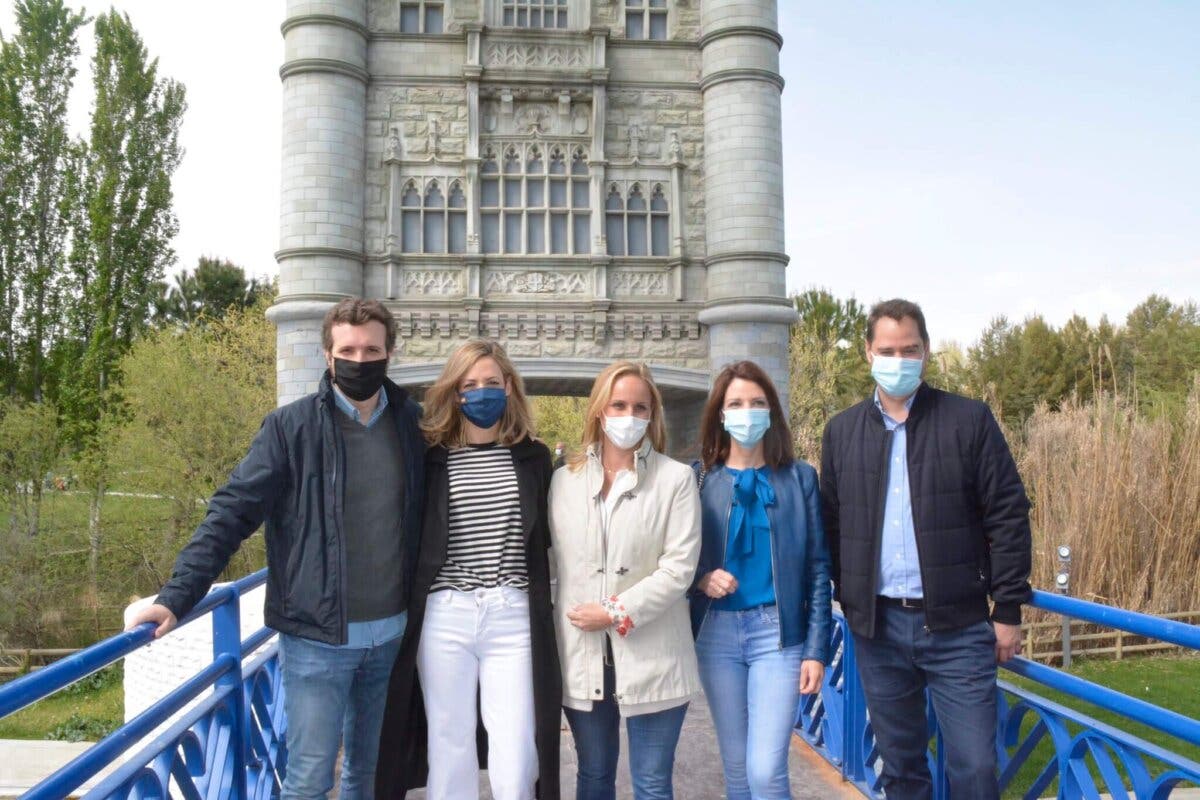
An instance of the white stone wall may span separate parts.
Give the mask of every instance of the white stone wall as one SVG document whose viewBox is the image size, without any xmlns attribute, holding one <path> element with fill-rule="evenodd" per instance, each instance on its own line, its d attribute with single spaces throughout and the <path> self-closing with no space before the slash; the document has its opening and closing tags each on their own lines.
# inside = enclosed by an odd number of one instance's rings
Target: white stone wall
<svg viewBox="0 0 1200 800">
<path fill-rule="evenodd" d="M 212 662 L 212 624 L 210 618 L 206 617 L 178 629 L 125 657 L 124 669 L 125 722 L 130 720 Z M 241 638 L 245 639 L 263 626 L 265 586 L 260 586 L 243 596 L 240 603 Z M 147 597 L 134 602 L 125 609 L 124 620 L 127 625 L 137 612 L 153 603 L 155 597 Z M 218 588 L 225 584 L 217 584 L 213 588 Z M 201 697 L 206 696 L 211 692 L 206 691 Z"/>
</svg>

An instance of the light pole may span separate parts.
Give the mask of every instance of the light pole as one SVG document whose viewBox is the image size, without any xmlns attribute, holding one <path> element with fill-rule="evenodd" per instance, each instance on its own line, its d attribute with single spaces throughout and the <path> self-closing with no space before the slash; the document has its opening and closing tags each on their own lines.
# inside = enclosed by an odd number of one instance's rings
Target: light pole
<svg viewBox="0 0 1200 800">
<path fill-rule="evenodd" d="M 1055 588 L 1058 593 L 1065 595 L 1069 594 L 1071 554 L 1071 548 L 1066 545 L 1059 545 L 1056 550 L 1058 569 L 1055 578 Z M 1071 646 L 1070 617 L 1062 615 L 1062 661 L 1064 670 L 1071 666 Z"/>
</svg>

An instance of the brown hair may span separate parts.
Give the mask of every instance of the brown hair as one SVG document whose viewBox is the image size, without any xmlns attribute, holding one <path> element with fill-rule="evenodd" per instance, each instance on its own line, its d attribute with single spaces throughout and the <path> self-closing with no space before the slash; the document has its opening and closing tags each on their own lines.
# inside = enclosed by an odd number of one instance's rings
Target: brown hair
<svg viewBox="0 0 1200 800">
<path fill-rule="evenodd" d="M 594 381 L 585 413 L 580 450 L 569 457 L 569 464 L 572 471 L 578 471 L 586 461 L 588 447 L 602 441 L 604 437 L 604 411 L 610 401 L 615 383 L 622 377 L 633 375 L 643 380 L 649 388 L 652 408 L 646 436 L 655 450 L 662 453 L 666 446 L 666 436 L 662 398 L 649 369 L 645 364 L 628 361 L 617 361 L 602 370 Z"/>
<path fill-rule="evenodd" d="M 394 317 L 384 304 L 377 300 L 353 297 L 341 300 L 326 313 L 322 325 L 322 346 L 325 351 L 330 352 L 333 346 L 331 328 L 338 324 L 363 325 L 374 320 L 384 325 L 386 337 L 386 352 L 390 354 L 395 346 L 396 332 Z"/>
<path fill-rule="evenodd" d="M 701 460 L 706 469 L 727 459 L 730 451 L 730 435 L 725 431 L 721 417 L 726 392 L 735 377 L 751 382 L 759 386 L 766 396 L 770 412 L 770 426 L 763 438 L 765 463 L 773 468 L 785 466 L 795 461 L 794 447 L 787 420 L 781 408 L 778 393 L 772 381 L 763 369 L 753 362 L 744 360 L 726 365 L 717 376 L 702 413 L 700 431 Z"/>
<path fill-rule="evenodd" d="M 923 343 L 928 351 L 930 341 L 923 312 L 918 304 L 899 298 L 878 302 L 871 309 L 867 318 L 866 341 L 869 346 L 874 339 L 875 325 L 880 318 L 887 317 L 899 323 L 906 317 L 913 319 L 916 323 Z"/>
<path fill-rule="evenodd" d="M 420 425 L 430 446 L 462 447 L 467 444 L 463 416 L 459 407 L 459 384 L 465 374 L 482 358 L 492 358 L 508 383 L 510 391 L 505 409 L 500 421 L 498 440 L 501 445 L 511 445 L 534 435 L 534 426 L 522 379 L 502 346 L 493 340 L 473 339 L 464 343 L 451 354 L 439 376 L 424 396 L 424 414 Z"/>
</svg>

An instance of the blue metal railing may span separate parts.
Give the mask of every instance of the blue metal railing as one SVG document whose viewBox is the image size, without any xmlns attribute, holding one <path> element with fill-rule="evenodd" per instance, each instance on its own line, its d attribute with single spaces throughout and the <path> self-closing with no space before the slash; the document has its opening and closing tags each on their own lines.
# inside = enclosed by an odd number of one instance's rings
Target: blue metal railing
<svg viewBox="0 0 1200 800">
<path fill-rule="evenodd" d="M 1098 797 L 1101 793 L 1150 800 L 1165 798 L 1180 784 L 1200 785 L 1200 763 L 1002 679 L 997 682 L 998 703 L 997 744 L 1001 789 L 1007 789 L 1022 768 L 1029 764 L 1036 773 L 1022 797 L 1039 798 L 1057 780 L 1057 797 L 1063 800 Z M 852 639 L 844 617 L 836 613 L 832 637 L 835 656 L 820 694 L 803 700 L 798 713 L 797 733 L 868 797 L 882 797 L 879 775 L 881 764 L 858 675 Z M 1086 702 L 1200 748 L 1200 721 L 1058 670 L 1018 657 L 1003 665 L 1005 669 L 1032 682 Z M 1200 627 L 1050 593 L 1035 591 L 1030 605 L 1051 612 L 1200 651 Z M 928 708 L 930 738 L 934 741 L 929 760 L 936 798 L 948 798 L 941 737 L 931 703 Z M 1049 740 L 1053 753 L 1047 758 L 1037 745 Z"/>
<path fill-rule="evenodd" d="M 265 570 L 210 593 L 180 625 L 210 616 L 213 629 L 213 661 L 159 701 L 30 790 L 23 798 L 62 798 L 73 792 L 194 701 L 200 700 L 86 794 L 86 798 L 166 798 L 172 786 L 185 797 L 266 798 L 278 795 L 286 765 L 286 722 L 274 632 L 264 627 L 240 641 L 240 595 L 266 581 Z M 1057 780 L 1059 799 L 1092 798 L 1105 791 L 1116 797 L 1165 798 L 1181 783 L 1200 785 L 1200 763 L 1002 679 L 998 681 L 997 746 L 1001 786 L 1007 788 L 1027 764 L 1035 772 L 1024 796 L 1037 799 Z M 880 797 L 880 763 L 855 662 L 853 642 L 843 617 L 836 615 L 832 638 L 835 656 L 820 694 L 802 701 L 796 730 L 851 783 L 870 797 Z M 1005 665 L 1010 672 L 1200 748 L 1200 721 L 1019 657 Z M 111 664 L 153 640 L 153 625 L 147 622 L 0 688 L 0 717 L 8 715 Z M 1032 606 L 1095 624 L 1104 625 L 1200 651 L 1200 627 L 1052 594 L 1035 591 Z M 936 754 L 945 752 L 931 707 L 928 732 L 935 744 L 929 756 L 937 798 L 947 798 L 944 764 Z M 1049 741 L 1053 753 L 1047 758 L 1037 745 Z"/>
<path fill-rule="evenodd" d="M 242 641 L 240 634 L 240 596 L 266 581 L 266 569 L 209 593 L 179 625 L 183 626 L 208 615 L 212 621 L 213 661 L 154 704 L 21 796 L 33 800 L 67 797 L 198 698 L 203 698 L 83 796 L 87 798 L 167 798 L 172 787 L 185 797 L 251 799 L 277 797 L 286 765 L 285 729 L 286 725 L 274 632 L 263 627 Z M 124 632 L 0 688 L 0 717 L 11 714 L 111 664 L 153 641 L 154 624 L 148 622 L 131 631 Z"/>
</svg>

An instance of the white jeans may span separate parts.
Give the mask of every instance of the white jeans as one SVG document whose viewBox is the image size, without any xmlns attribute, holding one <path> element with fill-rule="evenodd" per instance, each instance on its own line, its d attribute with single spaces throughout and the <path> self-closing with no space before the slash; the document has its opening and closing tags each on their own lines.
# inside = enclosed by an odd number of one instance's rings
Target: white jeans
<svg viewBox="0 0 1200 800">
<path fill-rule="evenodd" d="M 528 595 L 509 586 L 469 591 L 441 590 L 428 595 L 417 660 L 428 723 L 429 771 L 426 796 L 431 800 L 474 800 L 478 799 L 479 771 L 476 744 L 476 687 L 479 691 L 479 708 L 488 737 L 488 770 L 491 789 L 496 800 L 532 800 L 538 772 L 538 760 L 536 751 Z"/>
</svg>

